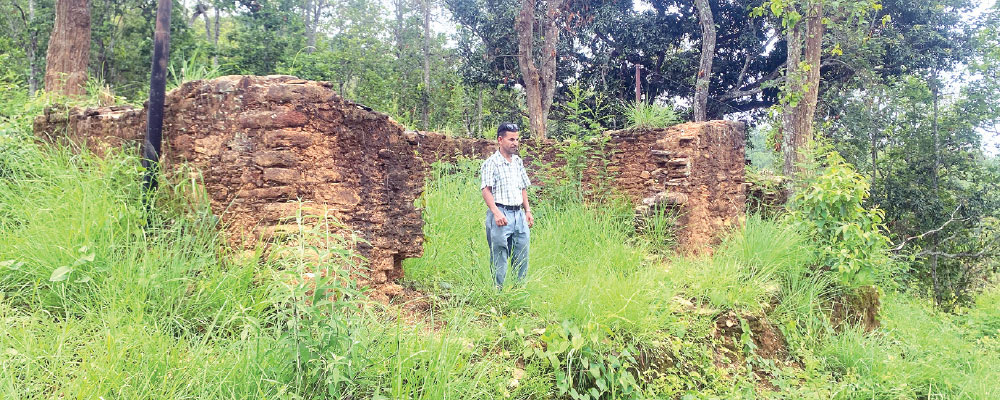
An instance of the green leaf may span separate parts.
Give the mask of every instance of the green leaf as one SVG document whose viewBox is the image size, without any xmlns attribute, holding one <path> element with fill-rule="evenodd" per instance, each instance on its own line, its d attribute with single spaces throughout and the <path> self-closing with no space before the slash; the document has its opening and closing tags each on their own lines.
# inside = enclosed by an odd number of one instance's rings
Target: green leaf
<svg viewBox="0 0 1000 400">
<path fill-rule="evenodd" d="M 74 262 L 74 266 L 78 266 L 86 264 L 94 261 L 96 255 L 92 252 L 90 252 L 81 257 Z"/>
<path fill-rule="evenodd" d="M 49 281 L 54 282 L 59 282 L 67 280 L 69 274 L 73 271 L 71 267 L 65 266 L 61 266 L 52 272 L 50 276 Z"/>
<path fill-rule="evenodd" d="M 608 386 L 604 379 L 597 379 L 596 378 L 595 383 L 601 391 L 602 392 L 606 391 L 608 390 Z"/>
<path fill-rule="evenodd" d="M 16 271 L 17 270 L 24 265 L 24 263 L 20 261 L 14 260 L 8 260 L 0 262 L 0 268 L 8 268 L 8 269 Z"/>
</svg>

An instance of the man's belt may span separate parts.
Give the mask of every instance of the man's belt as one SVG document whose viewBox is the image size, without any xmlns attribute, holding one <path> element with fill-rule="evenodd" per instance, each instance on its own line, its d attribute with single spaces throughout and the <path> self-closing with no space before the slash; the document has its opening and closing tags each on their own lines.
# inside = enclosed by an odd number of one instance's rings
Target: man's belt
<svg viewBox="0 0 1000 400">
<path fill-rule="evenodd" d="M 521 209 L 521 205 L 516 205 L 510 206 L 512 205 L 506 205 L 497 203 L 496 205 L 500 208 L 501 208 L 512 211 L 516 211 Z"/>
</svg>

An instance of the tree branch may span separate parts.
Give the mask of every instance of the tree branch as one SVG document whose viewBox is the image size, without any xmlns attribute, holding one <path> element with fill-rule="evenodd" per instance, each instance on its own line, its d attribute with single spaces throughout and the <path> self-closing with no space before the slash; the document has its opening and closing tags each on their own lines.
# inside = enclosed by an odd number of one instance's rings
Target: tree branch
<svg viewBox="0 0 1000 400">
<path fill-rule="evenodd" d="M 937 256 L 948 258 L 971 258 L 994 257 L 1000 255 L 1000 254 L 996 253 L 989 252 L 988 250 L 984 250 L 976 253 L 950 253 L 935 251 L 923 251 L 919 252 L 915 255 L 916 257 Z"/>
<path fill-rule="evenodd" d="M 930 235 L 936 234 L 953 222 L 966 220 L 969 218 L 960 219 L 956 219 L 955 216 L 962 206 L 961 202 L 951 214 L 948 220 L 944 222 L 941 226 L 935 229 L 930 230 L 919 235 L 908 237 L 902 242 L 898 245 L 889 251 L 896 252 L 900 251 L 907 243 L 913 240 L 921 239 Z"/>
<path fill-rule="evenodd" d="M 30 29 L 30 23 L 23 10 L 16 2 L 13 2 L 13 6 L 17 9 L 20 14 L 21 18 L 25 25 L 25 27 Z"/>
</svg>

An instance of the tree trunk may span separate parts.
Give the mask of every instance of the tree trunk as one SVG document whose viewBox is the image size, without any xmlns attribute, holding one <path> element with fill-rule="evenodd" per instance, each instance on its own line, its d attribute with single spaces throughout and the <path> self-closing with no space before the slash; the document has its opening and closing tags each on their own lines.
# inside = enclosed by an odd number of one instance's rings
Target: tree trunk
<svg viewBox="0 0 1000 400">
<path fill-rule="evenodd" d="M 305 51 L 308 55 L 315 51 L 316 39 L 322 12 L 326 7 L 326 0 L 313 0 L 307 3 L 306 16 L 306 31 L 307 39 Z"/>
<path fill-rule="evenodd" d="M 38 39 L 38 33 L 35 27 L 35 0 L 28 0 L 29 11 L 28 16 L 28 22 L 26 27 L 29 33 L 29 47 L 27 53 L 29 65 L 29 96 L 33 98 L 39 87 L 38 82 L 39 72 L 37 63 Z"/>
<path fill-rule="evenodd" d="M 202 15 L 204 20 L 206 33 L 206 41 L 211 42 L 212 40 L 212 32 L 210 24 L 210 19 L 207 10 L 207 5 L 206 8 L 203 12 Z"/>
<path fill-rule="evenodd" d="M 482 129 L 482 110 L 483 90 L 477 90 L 476 109 L 476 137 L 484 137 Z"/>
<path fill-rule="evenodd" d="M 702 43 L 699 69 L 696 81 L 696 88 L 694 100 L 694 115 L 695 121 L 705 121 L 707 113 L 707 105 L 716 41 L 716 31 L 712 12 L 708 0 L 695 0 L 702 32 Z"/>
<path fill-rule="evenodd" d="M 526 98 L 531 129 L 531 133 L 541 139 L 546 138 L 546 126 L 547 116 L 552 104 L 555 89 L 556 45 L 558 41 L 559 31 L 558 20 L 562 14 L 563 0 L 551 0 L 546 3 L 546 12 L 538 28 L 544 31 L 542 38 L 543 42 L 538 58 L 541 64 L 536 64 L 536 58 L 533 51 L 534 47 L 535 13 L 535 0 L 521 0 L 521 10 L 515 22 L 515 27 L 518 37 L 518 59 L 526 94 Z"/>
<path fill-rule="evenodd" d="M 939 184 L 938 177 L 940 162 L 938 119 L 938 95 L 939 95 L 937 70 L 935 69 L 931 84 L 932 96 L 933 117 L 932 124 L 934 147 L 934 160 L 932 172 L 932 187 L 935 200 L 939 199 Z M 932 255 L 932 283 L 933 287 L 935 304 L 941 306 L 942 295 L 940 286 L 941 286 L 938 273 L 938 258 L 937 249 L 939 245 L 939 235 L 934 235 L 933 240 L 932 250 L 935 254 Z"/>
<path fill-rule="evenodd" d="M 423 0 L 422 4 L 423 10 L 423 79 L 422 102 L 422 117 L 423 127 L 424 131 L 429 130 L 430 95 L 430 7 L 429 0 Z"/>
<path fill-rule="evenodd" d="M 784 159 L 783 173 L 789 177 L 799 176 L 803 170 L 801 164 L 805 159 L 804 149 L 812 139 L 812 122 L 817 104 L 822 50 L 822 39 L 824 31 L 823 18 L 823 3 L 818 0 L 810 3 L 806 17 L 788 29 L 788 52 L 786 66 L 786 91 L 784 95 L 795 99 L 786 104 L 783 114 L 782 129 L 782 136 Z"/>
<path fill-rule="evenodd" d="M 48 46 L 45 79 L 45 88 L 47 92 L 60 93 L 66 95 L 85 95 L 85 86 L 87 78 L 87 69 L 89 58 L 91 33 L 89 0 L 58 0 L 56 4 L 56 11 L 55 20 Z"/>
<path fill-rule="evenodd" d="M 220 19 L 220 10 L 217 4 L 214 8 L 214 30 L 212 39 L 213 49 L 212 63 L 213 67 L 218 67 L 218 43 L 219 39 Z"/>
</svg>

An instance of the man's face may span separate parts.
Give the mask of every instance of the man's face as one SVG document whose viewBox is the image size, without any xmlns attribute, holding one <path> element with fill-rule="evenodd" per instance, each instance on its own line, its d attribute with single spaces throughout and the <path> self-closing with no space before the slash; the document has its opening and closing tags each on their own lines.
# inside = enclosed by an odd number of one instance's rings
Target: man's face
<svg viewBox="0 0 1000 400">
<path fill-rule="evenodd" d="M 519 132 L 514 132 L 509 131 L 501 137 L 498 136 L 499 145 L 502 151 L 507 154 L 513 154 L 517 153 L 519 144 Z"/>
</svg>

